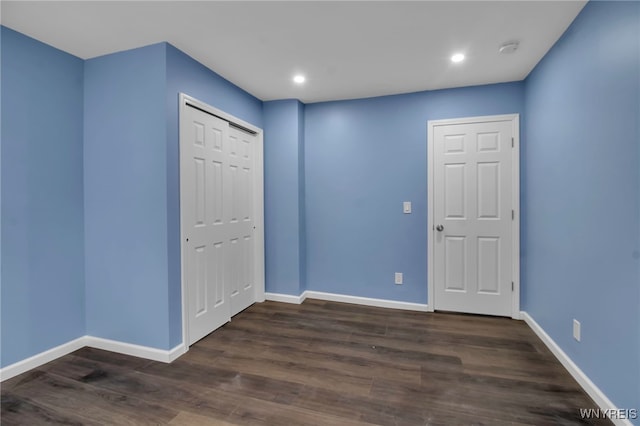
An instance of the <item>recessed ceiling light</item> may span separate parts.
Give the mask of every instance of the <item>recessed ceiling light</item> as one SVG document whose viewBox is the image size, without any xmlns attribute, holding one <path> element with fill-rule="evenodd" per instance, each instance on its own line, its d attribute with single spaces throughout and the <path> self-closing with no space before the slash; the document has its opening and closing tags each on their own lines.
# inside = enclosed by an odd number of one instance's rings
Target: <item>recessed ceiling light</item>
<svg viewBox="0 0 640 426">
<path fill-rule="evenodd" d="M 458 54 L 454 54 L 451 58 L 451 61 L 455 63 L 458 63 L 464 60 L 465 56 L 461 53 L 456 53 Z"/>
<path fill-rule="evenodd" d="M 293 77 L 293 81 L 298 84 L 300 84 L 304 83 L 306 79 L 305 76 L 301 75 L 296 75 Z"/>
</svg>

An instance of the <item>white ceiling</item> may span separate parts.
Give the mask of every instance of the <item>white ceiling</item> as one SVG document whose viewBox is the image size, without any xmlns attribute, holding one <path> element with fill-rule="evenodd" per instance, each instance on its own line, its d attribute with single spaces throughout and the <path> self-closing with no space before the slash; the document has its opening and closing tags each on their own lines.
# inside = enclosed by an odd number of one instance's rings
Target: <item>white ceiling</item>
<svg viewBox="0 0 640 426">
<path fill-rule="evenodd" d="M 250 93 L 263 100 L 294 98 L 307 102 L 356 98 L 520 80 L 524 79 L 570 24 L 586 3 L 582 1 L 304 1 L 297 2 L 247 1 L 5 1 L 0 2 L 0 21 L 6 26 L 85 59 L 163 41 L 167 41 Z M 520 41 L 520 48 L 511 55 L 498 54 L 499 45 L 508 41 Z M 449 59 L 454 52 L 464 52 L 468 57 L 462 64 L 452 64 Z M 300 87 L 290 80 L 297 72 L 307 75 L 307 82 Z"/>
</svg>

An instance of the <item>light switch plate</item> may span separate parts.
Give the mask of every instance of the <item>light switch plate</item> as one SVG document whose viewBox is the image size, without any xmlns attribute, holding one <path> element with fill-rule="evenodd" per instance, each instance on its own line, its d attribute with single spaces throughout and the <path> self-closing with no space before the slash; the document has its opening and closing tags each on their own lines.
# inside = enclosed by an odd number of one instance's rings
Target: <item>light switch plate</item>
<svg viewBox="0 0 640 426">
<path fill-rule="evenodd" d="M 411 203 L 410 201 L 406 201 L 404 202 L 403 203 L 403 213 L 408 214 L 409 214 L 412 212 L 412 208 Z"/>
<path fill-rule="evenodd" d="M 395 283 L 396 285 L 400 285 L 403 284 L 403 273 L 399 272 L 396 272 L 395 275 Z"/>
</svg>

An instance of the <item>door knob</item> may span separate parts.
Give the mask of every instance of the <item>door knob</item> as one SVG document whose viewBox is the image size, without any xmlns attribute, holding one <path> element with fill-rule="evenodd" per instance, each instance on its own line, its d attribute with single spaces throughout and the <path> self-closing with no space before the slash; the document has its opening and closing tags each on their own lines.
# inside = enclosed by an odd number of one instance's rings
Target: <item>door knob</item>
<svg viewBox="0 0 640 426">
<path fill-rule="evenodd" d="M 443 231 L 444 228 L 443 225 L 437 225 L 436 228 L 436 230 L 440 232 Z"/>
</svg>

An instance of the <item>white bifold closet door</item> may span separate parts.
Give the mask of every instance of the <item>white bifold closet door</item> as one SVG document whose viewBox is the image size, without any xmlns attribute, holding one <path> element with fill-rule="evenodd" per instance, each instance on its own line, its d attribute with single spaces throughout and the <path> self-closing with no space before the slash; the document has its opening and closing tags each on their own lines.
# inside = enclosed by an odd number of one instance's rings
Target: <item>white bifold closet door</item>
<svg viewBox="0 0 640 426">
<path fill-rule="evenodd" d="M 229 321 L 231 317 L 255 302 L 254 284 L 253 197 L 253 158 L 256 136 L 230 126 L 228 122 L 189 106 L 183 109 L 181 148 L 181 208 L 184 243 L 183 263 L 188 313 L 188 345 L 192 344 Z"/>
</svg>

